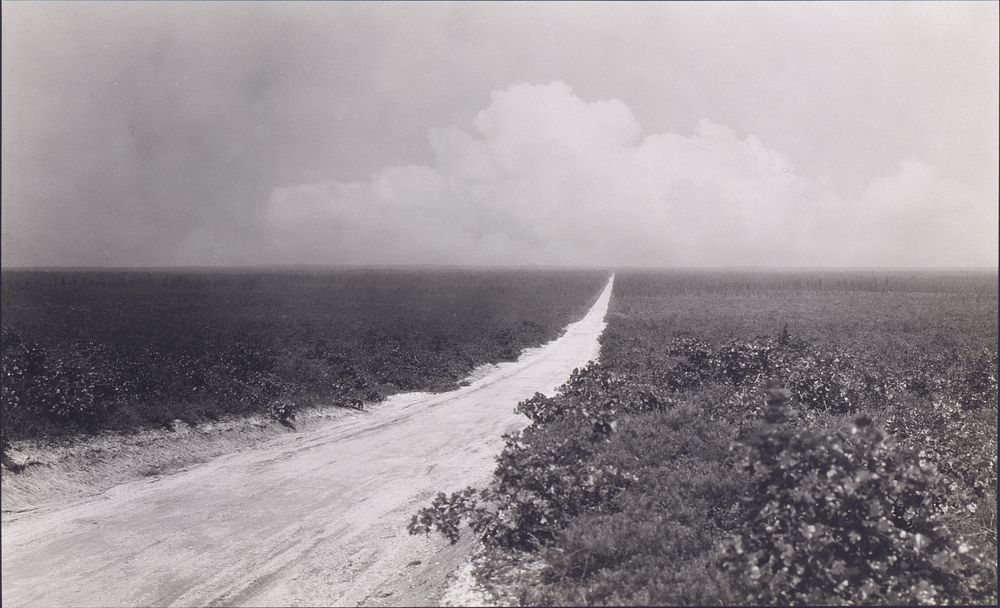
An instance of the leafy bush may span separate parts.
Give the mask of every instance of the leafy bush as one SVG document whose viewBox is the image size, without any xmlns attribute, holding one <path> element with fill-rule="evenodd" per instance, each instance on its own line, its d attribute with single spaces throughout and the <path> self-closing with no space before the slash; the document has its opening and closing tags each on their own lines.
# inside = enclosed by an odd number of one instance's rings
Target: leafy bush
<svg viewBox="0 0 1000 608">
<path fill-rule="evenodd" d="M 268 416 L 284 425 L 288 425 L 295 417 L 295 404 L 289 398 L 273 400 L 268 404 L 267 411 Z"/>
<path fill-rule="evenodd" d="M 826 411 L 849 412 L 858 402 L 854 379 L 845 365 L 841 365 L 841 358 L 833 354 L 809 353 L 791 362 L 786 370 L 783 370 L 784 384 L 791 390 L 797 401 L 809 407 Z"/>
<path fill-rule="evenodd" d="M 543 427 L 531 427 L 519 435 L 508 435 L 491 484 L 479 491 L 470 488 L 447 496 L 440 493 L 431 506 L 420 510 L 408 525 L 411 534 L 439 532 L 454 543 L 459 537 L 460 522 L 466 523 L 488 546 L 515 549 L 534 549 L 550 541 L 571 517 L 605 506 L 624 488 L 634 481 L 635 477 L 615 466 L 595 461 L 593 457 L 596 450 L 593 423 L 574 420 L 559 421 Z"/>
<path fill-rule="evenodd" d="M 821 434 L 776 424 L 765 424 L 737 445 L 739 467 L 750 476 L 752 486 L 743 503 L 741 515 L 742 531 L 729 544 L 726 563 L 732 571 L 748 576 L 746 601 L 753 603 L 939 603 L 953 601 L 983 601 L 993 589 L 978 575 L 980 561 L 990 559 L 948 529 L 955 494 L 933 464 L 900 447 L 862 416 L 850 433 Z"/>
<path fill-rule="evenodd" d="M 719 348 L 717 357 L 719 372 L 733 384 L 738 386 L 755 383 L 772 375 L 777 364 L 777 343 L 769 338 L 760 338 L 747 342 L 733 340 Z"/>
<path fill-rule="evenodd" d="M 998 395 L 998 355 L 997 350 L 983 349 L 977 353 L 968 357 L 961 367 L 963 384 L 959 393 L 960 400 L 966 409 L 996 408 Z"/>
<path fill-rule="evenodd" d="M 991 490 L 995 491 L 995 484 L 997 476 L 997 445 L 995 412 L 968 412 L 955 400 L 933 399 L 899 406 L 889 410 L 883 422 L 886 428 L 900 443 L 923 458 L 936 464 L 938 471 L 961 485 L 954 488 L 983 497 Z"/>
</svg>

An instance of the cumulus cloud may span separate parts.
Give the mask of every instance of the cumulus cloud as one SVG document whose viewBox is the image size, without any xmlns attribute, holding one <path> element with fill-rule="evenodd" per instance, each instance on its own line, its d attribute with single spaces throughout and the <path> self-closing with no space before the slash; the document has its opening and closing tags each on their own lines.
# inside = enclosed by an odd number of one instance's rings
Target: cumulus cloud
<svg viewBox="0 0 1000 608">
<path fill-rule="evenodd" d="M 690 134 L 656 133 L 645 135 L 629 107 L 617 100 L 585 101 L 559 81 L 544 85 L 518 84 L 493 92 L 489 106 L 477 114 L 469 130 L 454 126 L 430 131 L 433 164 L 385 167 L 365 181 L 330 181 L 274 188 L 263 215 L 268 259 L 292 263 L 375 263 L 636 265 L 994 265 L 997 257 L 996 202 L 977 198 L 977 193 L 918 160 L 904 160 L 895 173 L 874 179 L 863 192 L 854 196 L 836 193 L 825 181 L 798 174 L 790 158 L 751 135 L 741 136 L 728 127 L 703 118 Z"/>
</svg>

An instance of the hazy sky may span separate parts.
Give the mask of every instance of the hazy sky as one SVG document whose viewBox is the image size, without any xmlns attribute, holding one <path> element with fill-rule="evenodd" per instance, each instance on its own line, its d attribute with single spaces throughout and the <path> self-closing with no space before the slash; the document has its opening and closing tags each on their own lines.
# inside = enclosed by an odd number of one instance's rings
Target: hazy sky
<svg viewBox="0 0 1000 608">
<path fill-rule="evenodd" d="M 457 263 L 464 264 L 996 266 L 998 253 L 998 3 L 609 4 L 213 3 L 3 3 L 2 260 L 5 266 Z"/>
</svg>

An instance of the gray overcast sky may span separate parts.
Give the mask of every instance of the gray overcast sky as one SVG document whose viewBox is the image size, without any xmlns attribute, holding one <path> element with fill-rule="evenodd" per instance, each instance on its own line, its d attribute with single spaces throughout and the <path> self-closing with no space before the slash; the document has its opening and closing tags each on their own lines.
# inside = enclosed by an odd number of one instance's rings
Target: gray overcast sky
<svg viewBox="0 0 1000 608">
<path fill-rule="evenodd" d="M 471 264 L 997 266 L 998 232 L 998 3 L 607 4 L 313 3 L 3 3 L 2 258 L 4 266 L 113 266 L 290 263 L 466 263 Z"/>
</svg>

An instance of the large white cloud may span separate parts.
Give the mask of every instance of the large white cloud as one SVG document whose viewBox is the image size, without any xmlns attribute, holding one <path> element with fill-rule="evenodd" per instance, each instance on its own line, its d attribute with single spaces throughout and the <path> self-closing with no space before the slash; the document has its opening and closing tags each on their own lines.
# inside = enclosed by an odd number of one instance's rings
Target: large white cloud
<svg viewBox="0 0 1000 608">
<path fill-rule="evenodd" d="M 430 132 L 433 166 L 388 166 L 361 183 L 329 181 L 274 189 L 264 214 L 269 259 L 293 263 L 403 263 L 633 265 L 995 265 L 997 254 L 997 201 L 981 199 L 967 187 L 917 160 L 903 160 L 896 173 L 876 179 L 861 194 L 840 194 L 823 181 L 797 174 L 790 160 L 752 135 L 741 137 L 726 126 L 702 119 L 691 135 L 660 133 L 645 136 L 629 107 L 617 100 L 584 102 L 562 81 L 544 85 L 517 84 L 492 94 L 490 105 L 476 115 L 471 132 L 453 126 Z"/>
</svg>

